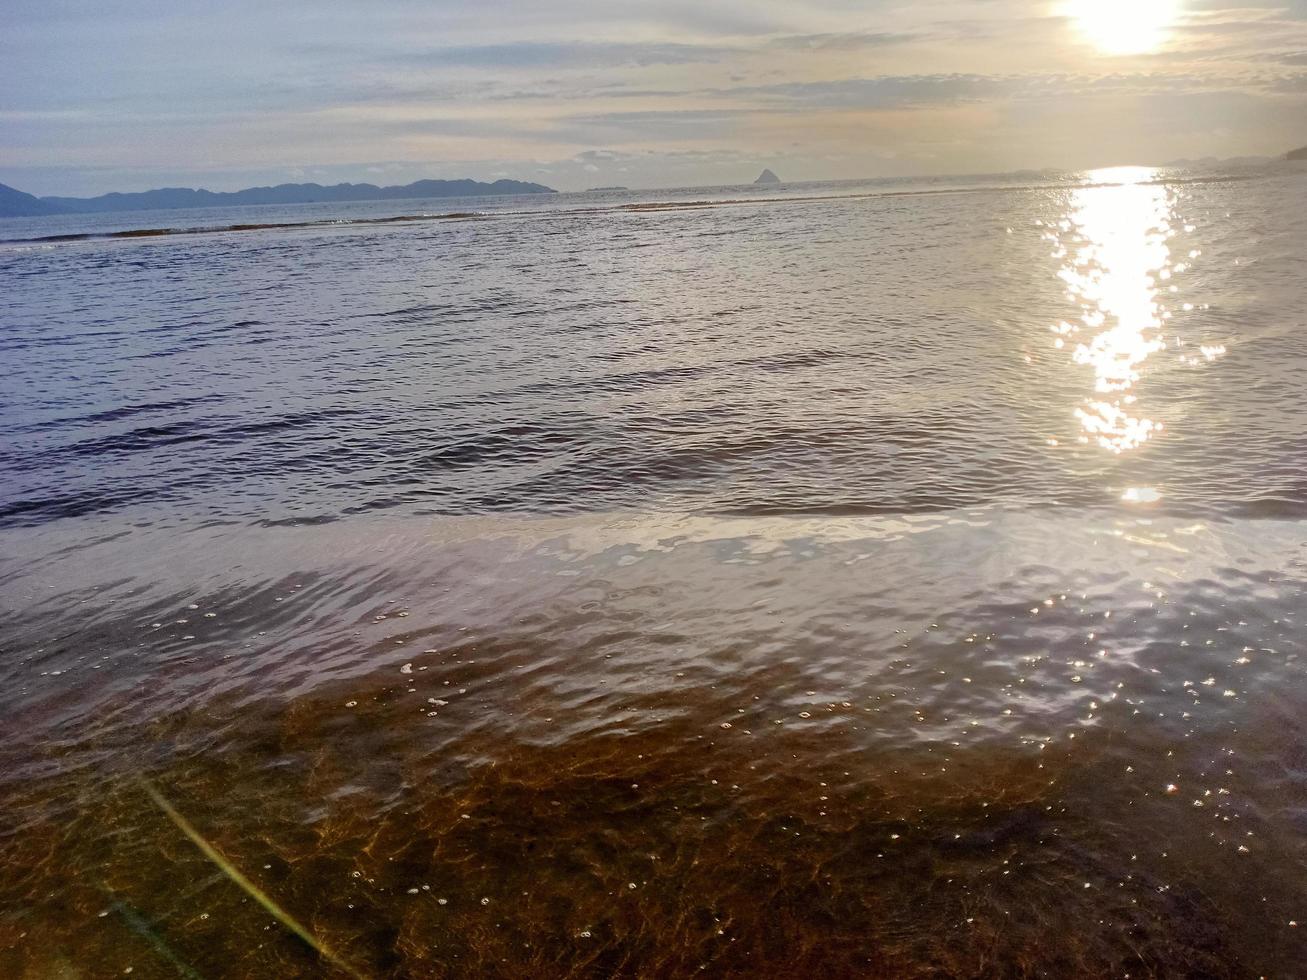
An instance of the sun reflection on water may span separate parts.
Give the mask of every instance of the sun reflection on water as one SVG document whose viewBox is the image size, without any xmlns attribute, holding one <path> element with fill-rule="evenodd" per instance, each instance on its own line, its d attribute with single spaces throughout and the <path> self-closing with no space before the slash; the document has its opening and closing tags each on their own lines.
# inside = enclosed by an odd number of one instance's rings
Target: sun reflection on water
<svg viewBox="0 0 1307 980">
<path fill-rule="evenodd" d="M 1097 185 L 1074 190 L 1069 213 L 1048 235 L 1056 245 L 1055 256 L 1063 261 L 1059 274 L 1081 311 L 1078 323 L 1061 322 L 1053 327 L 1057 348 L 1071 347 L 1075 362 L 1092 368 L 1095 376 L 1094 391 L 1076 410 L 1086 441 L 1093 441 L 1116 454 L 1138 448 L 1163 428 L 1161 423 L 1143 416 L 1136 407 L 1135 387 L 1145 360 L 1165 346 L 1159 333 L 1169 315 L 1158 300 L 1161 286 L 1173 273 L 1168 241 L 1174 234 L 1168 191 L 1163 185 L 1150 182 L 1157 172 L 1147 168 L 1119 168 L 1092 174 Z"/>
</svg>

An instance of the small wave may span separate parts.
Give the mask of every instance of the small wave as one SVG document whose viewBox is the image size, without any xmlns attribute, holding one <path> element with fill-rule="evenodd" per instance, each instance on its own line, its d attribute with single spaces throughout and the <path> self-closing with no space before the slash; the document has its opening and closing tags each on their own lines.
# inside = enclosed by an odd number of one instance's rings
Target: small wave
<svg viewBox="0 0 1307 980">
<path fill-rule="evenodd" d="M 45 420 L 13 428 L 14 432 L 32 432 L 94 426 L 106 423 L 119 421 L 141 415 L 172 412 L 202 404 L 224 400 L 222 395 L 211 394 L 199 396 L 128 405 L 103 411 L 70 417 Z"/>
<path fill-rule="evenodd" d="M 363 226 L 446 220 L 471 220 L 489 216 L 483 212 L 449 212 L 447 213 L 387 216 L 378 218 L 330 219 L 296 222 L 269 222 L 171 228 L 128 229 L 104 232 L 85 232 L 0 240 L 0 245 L 60 244 L 74 242 L 247 232 L 273 230 L 289 230 L 349 226 Z"/>
</svg>

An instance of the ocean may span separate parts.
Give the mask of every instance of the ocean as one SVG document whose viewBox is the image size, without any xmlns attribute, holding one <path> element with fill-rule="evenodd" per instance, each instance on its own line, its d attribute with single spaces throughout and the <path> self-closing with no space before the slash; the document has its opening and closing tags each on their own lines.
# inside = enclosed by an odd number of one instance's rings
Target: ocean
<svg viewBox="0 0 1307 980">
<path fill-rule="evenodd" d="M 1307 167 L 1285 164 L 1235 172 L 1126 168 L 1095 172 L 4 219 L 0 226 L 0 972 L 7 977 L 962 977 L 1294 977 L 1307 961 L 1307 333 Z"/>
</svg>

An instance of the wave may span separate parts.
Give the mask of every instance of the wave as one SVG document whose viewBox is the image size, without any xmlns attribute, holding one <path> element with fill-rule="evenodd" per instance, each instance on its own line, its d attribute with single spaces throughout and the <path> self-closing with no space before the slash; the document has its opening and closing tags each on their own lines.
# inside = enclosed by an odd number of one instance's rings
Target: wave
<svg viewBox="0 0 1307 980">
<path fill-rule="evenodd" d="M 438 214 L 400 215 L 377 218 L 335 219 L 289 222 L 239 223 L 233 224 L 176 228 L 170 227 L 119 230 L 106 232 L 85 232 L 0 240 L 1 245 L 56 244 L 70 242 L 244 232 L 346 226 L 365 226 L 427 221 L 475 219 L 486 216 L 484 212 L 450 212 Z"/>
</svg>

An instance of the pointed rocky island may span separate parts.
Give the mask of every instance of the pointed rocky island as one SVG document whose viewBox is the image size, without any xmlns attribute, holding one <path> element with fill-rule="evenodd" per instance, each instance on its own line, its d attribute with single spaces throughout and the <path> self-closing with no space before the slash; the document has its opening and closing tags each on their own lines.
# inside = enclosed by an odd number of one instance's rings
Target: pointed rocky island
<svg viewBox="0 0 1307 980">
<path fill-rule="evenodd" d="M 765 169 L 754 182 L 754 184 L 778 184 L 782 182 L 778 176 L 771 169 Z"/>
</svg>

